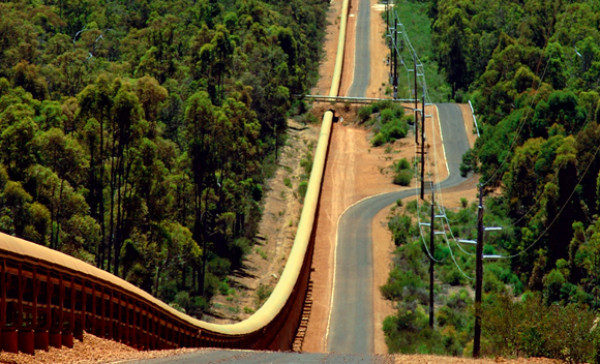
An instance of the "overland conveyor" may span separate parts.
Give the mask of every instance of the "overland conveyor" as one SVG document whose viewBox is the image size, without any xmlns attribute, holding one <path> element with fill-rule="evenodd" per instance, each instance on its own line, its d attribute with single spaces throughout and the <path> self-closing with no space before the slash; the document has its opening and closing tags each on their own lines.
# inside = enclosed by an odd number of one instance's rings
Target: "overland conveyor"
<svg viewBox="0 0 600 364">
<path fill-rule="evenodd" d="M 260 309 L 246 320 L 234 324 L 218 325 L 196 319 L 178 311 L 122 279 L 63 253 L 0 232 L 0 351 L 34 353 L 34 349 L 47 349 L 49 345 L 56 347 L 72 347 L 74 338 L 82 339 L 84 331 L 121 342 L 140 349 L 156 349 L 199 346 L 282 350 L 290 350 L 298 327 L 308 284 L 312 254 L 312 236 L 332 126 L 333 112 L 327 111 L 324 115 L 305 200 L 294 243 L 282 275 L 271 295 Z M 334 73 L 329 96 L 337 96 L 341 77 L 348 12 L 348 0 L 343 0 L 342 11 Z"/>
</svg>

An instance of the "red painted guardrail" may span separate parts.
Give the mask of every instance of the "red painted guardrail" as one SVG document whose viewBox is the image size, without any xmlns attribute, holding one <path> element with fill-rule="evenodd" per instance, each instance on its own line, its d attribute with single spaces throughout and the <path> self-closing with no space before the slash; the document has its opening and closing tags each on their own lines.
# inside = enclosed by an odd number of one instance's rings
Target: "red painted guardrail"
<svg viewBox="0 0 600 364">
<path fill-rule="evenodd" d="M 295 328 L 287 322 L 299 321 L 302 303 L 298 296 L 306 290 L 310 259 L 306 260 L 294 294 L 276 318 L 259 330 L 242 335 L 233 335 L 204 328 L 207 324 L 179 312 L 127 282 L 69 256 L 29 242 L 0 233 L 0 351 L 34 353 L 35 349 L 47 350 L 49 346 L 59 347 L 72 347 L 75 338 L 81 339 L 85 331 L 101 337 L 112 339 L 140 349 L 161 349 L 198 346 L 273 349 L 281 349 L 289 346 L 295 334 Z"/>
</svg>

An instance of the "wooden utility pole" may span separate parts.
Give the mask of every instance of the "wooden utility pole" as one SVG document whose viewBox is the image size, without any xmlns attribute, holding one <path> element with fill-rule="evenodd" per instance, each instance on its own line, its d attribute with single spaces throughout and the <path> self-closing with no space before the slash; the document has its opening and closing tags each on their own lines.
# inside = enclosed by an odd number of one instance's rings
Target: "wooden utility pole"
<svg viewBox="0 0 600 364">
<path fill-rule="evenodd" d="M 424 200 L 424 187 L 425 165 L 425 109 L 424 111 L 425 104 L 425 94 L 423 91 L 422 100 L 421 123 L 422 130 L 421 131 L 421 174 L 421 200 Z"/>
<path fill-rule="evenodd" d="M 418 104 L 417 75 L 417 71 L 416 60 L 413 55 L 414 67 L 414 95 L 415 105 L 414 110 L 415 108 L 415 118 L 414 123 L 415 127 L 415 141 L 416 145 L 419 145 L 418 136 Z"/>
<path fill-rule="evenodd" d="M 396 17 L 394 17 L 394 49 L 395 47 L 393 54 L 393 99 L 397 99 L 398 86 L 397 69 L 397 56 L 396 54 L 398 50 L 397 47 L 397 28 L 398 26 Z"/>
<path fill-rule="evenodd" d="M 474 358 L 478 358 L 480 354 L 481 320 L 482 310 L 481 306 L 482 298 L 483 263 L 483 238 L 484 234 L 483 215 L 484 211 L 483 202 L 483 185 L 479 185 L 478 223 L 476 253 L 476 275 L 475 298 L 475 323 L 474 332 L 473 355 Z"/>
<path fill-rule="evenodd" d="M 431 205 L 430 228 L 430 246 L 429 248 L 431 256 L 430 259 L 429 274 L 430 278 L 429 295 L 429 324 L 430 328 L 434 329 L 434 268 L 435 260 L 434 262 L 435 244 L 434 246 L 435 224 L 434 206 L 435 204 L 435 192 L 433 182 L 428 182 L 431 189 Z"/>
<path fill-rule="evenodd" d="M 390 81 L 393 85 L 393 70 L 395 66 L 395 54 L 396 50 L 395 48 L 396 46 L 392 38 L 391 30 L 392 31 L 396 31 L 391 28 L 390 29 L 390 34 L 389 32 L 390 41 L 389 39 L 390 45 L 390 53 L 391 51 L 390 58 L 390 68 L 389 73 L 390 77 Z"/>
</svg>

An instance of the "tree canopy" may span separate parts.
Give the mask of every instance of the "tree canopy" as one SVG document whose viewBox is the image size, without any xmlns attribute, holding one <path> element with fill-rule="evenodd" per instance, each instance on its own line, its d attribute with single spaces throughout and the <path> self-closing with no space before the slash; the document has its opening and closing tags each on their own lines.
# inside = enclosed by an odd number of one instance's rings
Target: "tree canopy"
<svg viewBox="0 0 600 364">
<path fill-rule="evenodd" d="M 490 214 L 505 218 L 501 225 L 512 233 L 500 239 L 490 238 L 492 244 L 484 247 L 511 258 L 506 260 L 508 274 L 500 271 L 501 262 L 487 262 L 484 277 L 484 299 L 492 324 L 485 329 L 492 345 L 486 349 L 495 355 L 547 355 L 573 362 L 596 359 L 597 347 L 558 340 L 542 326 L 553 320 L 563 320 L 559 326 L 566 329 L 580 318 L 585 332 L 573 333 L 572 339 L 585 343 L 598 342 L 598 333 L 591 321 L 599 308 L 598 293 L 597 231 L 600 209 L 600 62 L 600 2 L 592 0 L 526 0 L 518 1 L 433 0 L 417 2 L 428 4 L 432 25 L 432 40 L 435 58 L 452 90 L 452 98 L 458 101 L 470 99 L 473 103 L 481 134 L 474 148 L 463 157 L 462 172 L 479 171 L 486 193 L 495 192 L 486 198 Z M 399 314 L 387 320 L 387 336 L 402 343 L 406 322 L 419 322 L 419 318 L 406 317 Z M 402 261 L 384 288 L 394 299 L 403 298 L 403 305 L 417 313 L 402 296 L 404 291 L 393 292 L 399 277 L 412 266 Z M 406 259 L 413 249 L 411 239 L 404 239 L 396 256 Z M 405 228 L 396 221 L 405 216 L 394 216 L 390 223 L 394 232 L 413 231 L 409 223 Z M 442 336 L 449 333 L 443 312 L 438 317 Z M 436 344 L 439 340 L 434 332 L 426 338 Z M 443 283 L 456 284 L 456 280 L 442 276 Z M 461 230 L 462 222 L 457 220 L 451 230 Z M 453 353 L 453 345 L 438 350 Z M 410 347 L 412 343 L 406 342 L 398 347 Z M 470 261 L 458 262 L 469 268 Z M 409 277 L 412 285 L 418 288 L 415 280 Z M 530 311 L 535 307 L 541 315 Z M 444 336 L 444 344 L 452 342 Z"/>
<path fill-rule="evenodd" d="M 327 3 L 320 1 L 202 0 L 156 0 L 121 2 L 56 0 L 39 2 L 19 1 L 0 1 L 0 230 L 68 253 L 129 280 L 166 301 L 175 302 L 180 291 L 188 292 L 185 308 L 199 315 L 222 277 L 241 264 L 255 234 L 260 215 L 261 186 L 267 176 L 266 165 L 274 162 L 277 141 L 285 130 L 285 119 L 293 94 L 304 92 L 316 78 Z"/>
</svg>

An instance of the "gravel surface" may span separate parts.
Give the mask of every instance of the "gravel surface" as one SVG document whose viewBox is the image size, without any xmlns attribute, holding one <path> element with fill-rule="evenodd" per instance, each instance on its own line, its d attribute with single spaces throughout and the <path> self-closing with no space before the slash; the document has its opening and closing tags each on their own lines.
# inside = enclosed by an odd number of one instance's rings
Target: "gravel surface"
<svg viewBox="0 0 600 364">
<path fill-rule="evenodd" d="M 34 356 L 20 353 L 16 354 L 0 352 L 0 363 L 94 363 L 102 363 L 119 362 L 142 359 L 150 359 L 170 356 L 202 350 L 197 348 L 191 349 L 160 350 L 150 351 L 141 351 L 117 342 L 100 338 L 90 334 L 84 333 L 83 342 L 75 340 L 73 348 L 71 349 L 64 347 L 61 349 L 51 347 L 48 351 L 36 350 Z"/>
<path fill-rule="evenodd" d="M 429 355 L 395 355 L 394 363 L 399 364 L 409 363 L 420 364 L 478 364 L 491 364 L 496 363 L 519 364 L 558 364 L 560 361 L 543 358 L 524 358 L 508 359 L 500 357 L 494 358 L 490 358 L 474 359 L 470 358 L 448 357 Z"/>
<path fill-rule="evenodd" d="M 247 362 L 265 362 L 251 359 L 268 358 L 267 362 L 274 361 L 284 363 L 290 362 L 301 363 L 314 363 L 318 362 L 337 363 L 355 363 L 360 362 L 385 363 L 448 364 L 452 363 L 465 364 L 474 364 L 478 363 L 487 364 L 499 363 L 518 364 L 557 364 L 561 361 L 539 358 L 520 358 L 516 359 L 494 358 L 475 359 L 426 355 L 346 355 L 334 353 L 325 354 L 321 353 L 278 353 L 208 349 L 191 348 L 170 350 L 140 351 L 123 344 L 100 338 L 90 334 L 84 333 L 83 343 L 76 340 L 72 349 L 66 348 L 59 349 L 51 348 L 47 351 L 36 350 L 35 356 L 24 354 L 15 354 L 0 352 L 0 363 L 116 363 L 142 361 L 169 357 L 168 361 L 185 362 L 184 358 L 194 358 L 194 363 L 212 362 L 216 358 L 220 358 L 215 362 L 236 362 L 242 357 L 246 358 Z"/>
</svg>

